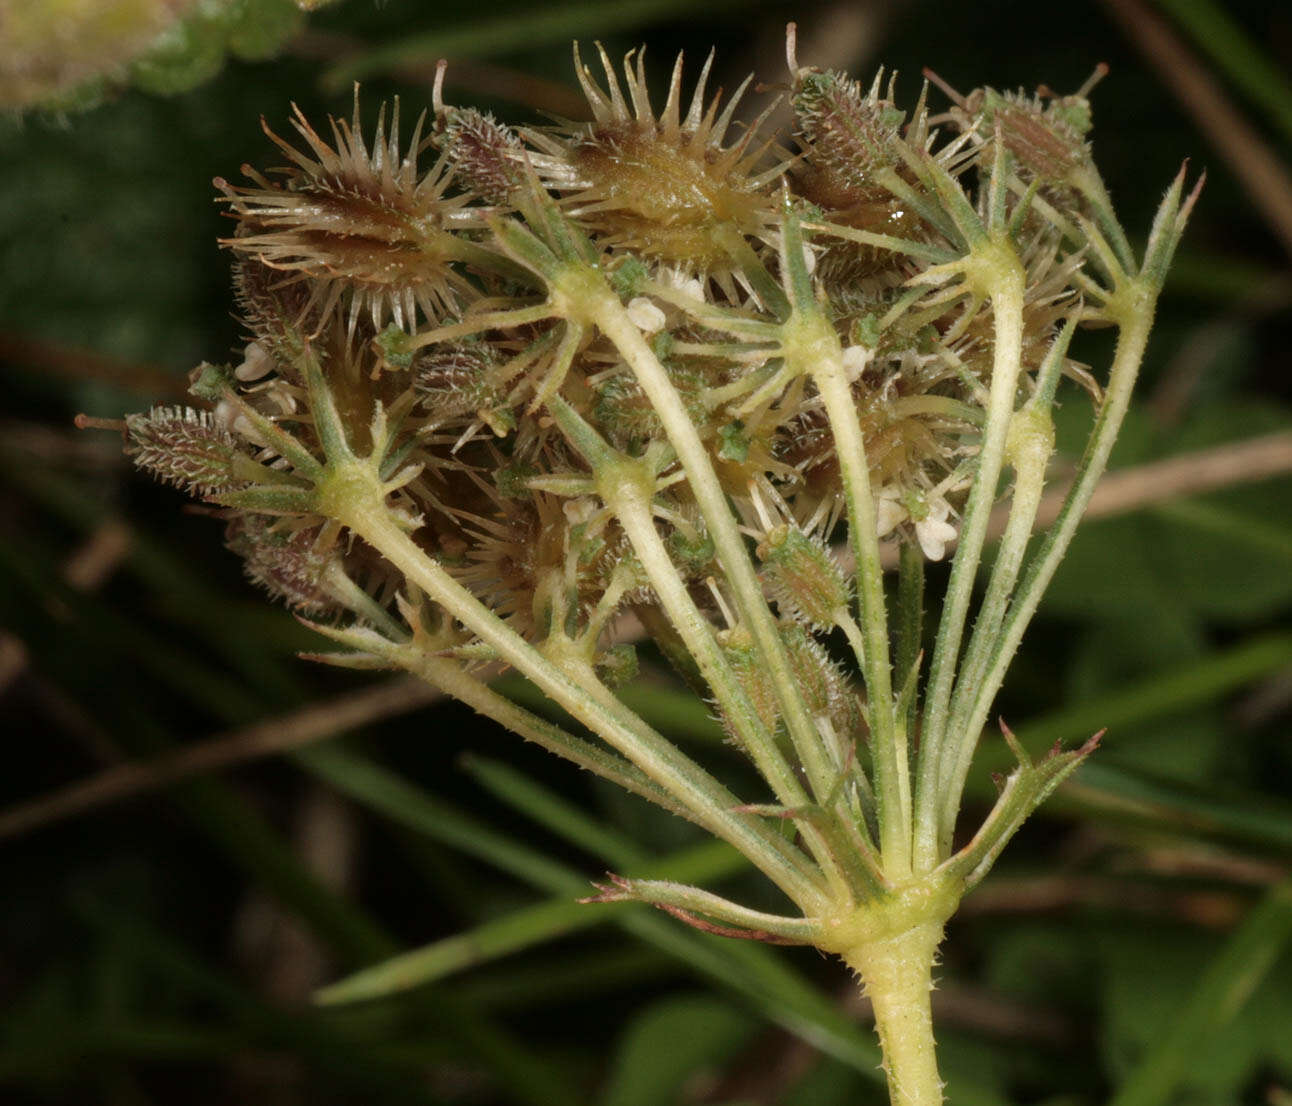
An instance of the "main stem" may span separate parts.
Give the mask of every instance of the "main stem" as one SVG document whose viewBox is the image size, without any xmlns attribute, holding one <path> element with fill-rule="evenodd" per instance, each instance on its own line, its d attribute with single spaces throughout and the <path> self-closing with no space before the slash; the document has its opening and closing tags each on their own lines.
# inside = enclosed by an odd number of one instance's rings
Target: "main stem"
<svg viewBox="0 0 1292 1106">
<path fill-rule="evenodd" d="M 931 1011 L 932 967 L 943 930 L 941 922 L 930 922 L 916 926 L 894 936 L 866 942 L 844 952 L 843 958 L 858 976 L 873 1009 L 892 1106 L 939 1106 L 943 1102 L 942 1083 L 937 1068 Z"/>
</svg>

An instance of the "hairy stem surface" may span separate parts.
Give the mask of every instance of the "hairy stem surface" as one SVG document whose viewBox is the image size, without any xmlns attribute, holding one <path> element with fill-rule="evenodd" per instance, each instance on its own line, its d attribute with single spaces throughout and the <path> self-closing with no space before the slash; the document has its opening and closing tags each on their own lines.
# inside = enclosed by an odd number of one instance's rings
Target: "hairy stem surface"
<svg viewBox="0 0 1292 1106">
<path fill-rule="evenodd" d="M 843 953 L 843 958 L 856 973 L 872 1006 L 884 1058 L 884 1065 L 892 1106 L 939 1106 L 943 1102 L 942 1083 L 937 1069 L 931 1012 L 932 968 L 936 951 L 942 937 L 942 923 L 930 922 L 890 937 L 861 944 Z"/>
</svg>

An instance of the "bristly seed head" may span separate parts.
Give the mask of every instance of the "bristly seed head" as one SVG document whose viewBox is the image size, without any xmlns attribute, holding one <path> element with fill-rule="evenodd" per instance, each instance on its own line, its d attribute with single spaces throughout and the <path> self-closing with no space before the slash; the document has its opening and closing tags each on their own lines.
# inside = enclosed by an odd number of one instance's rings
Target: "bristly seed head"
<svg viewBox="0 0 1292 1106">
<path fill-rule="evenodd" d="M 180 407 L 157 407 L 145 414 L 131 414 L 126 417 L 127 440 L 126 451 L 137 466 L 163 481 L 190 493 L 204 496 L 231 490 L 248 482 L 246 472 L 239 473 L 239 461 L 251 463 L 248 454 L 228 430 L 217 424 L 211 411 Z"/>
<path fill-rule="evenodd" d="M 401 327 L 413 327 L 419 318 L 434 322 L 456 305 L 458 296 L 471 288 L 452 266 L 451 236 L 446 229 L 466 198 L 446 196 L 452 178 L 442 161 L 423 174 L 417 163 L 431 138 L 423 136 L 425 117 L 419 118 L 407 150 L 400 143 L 398 101 L 391 112 L 389 131 L 383 106 L 370 149 L 362 136 L 357 90 L 353 122 L 329 118 L 332 141 L 329 145 L 297 109 L 291 123 L 306 144 L 302 151 L 265 126 L 265 132 L 291 162 L 276 172 L 279 182 L 244 166 L 251 186 L 234 186 L 219 178 L 215 182 L 238 225 L 237 235 L 223 242 L 238 254 L 280 273 L 283 281 L 307 281 L 310 294 L 300 317 L 345 311 L 351 334 L 359 317 L 368 316 L 378 331 L 389 316 Z"/>
<path fill-rule="evenodd" d="M 341 609 L 323 582 L 330 565 L 338 560 L 338 550 L 326 547 L 317 529 L 292 529 L 275 524 L 261 515 L 244 515 L 233 516 L 226 528 L 225 539 L 227 547 L 240 556 L 248 578 L 298 613 L 310 617 L 318 617 L 336 613 Z"/>
<path fill-rule="evenodd" d="M 602 74 L 595 79 L 575 48 L 576 70 L 592 119 L 514 131 L 478 109 L 446 106 L 438 72 L 429 133 L 423 116 L 407 144 L 399 139 L 398 108 L 380 111 L 370 140 L 353 120 L 329 120 L 325 139 L 296 111 L 297 145 L 269 133 L 288 163 L 239 187 L 218 182 L 237 228 L 231 239 L 238 306 L 249 333 L 240 365 L 201 370 L 192 391 L 209 409 L 160 408 L 128 419 L 128 450 L 138 466 L 199 496 L 219 495 L 230 517 L 229 541 L 253 578 L 303 612 L 335 611 L 327 579 L 363 579 L 374 602 L 392 604 L 404 579 L 370 549 L 312 511 L 308 484 L 341 433 L 347 449 L 379 466 L 388 511 L 426 555 L 530 642 L 577 641 L 604 682 L 628 678 L 632 660 L 602 632 L 626 605 L 675 657 L 669 624 L 599 478 L 608 463 L 651 474 L 650 511 L 665 554 L 769 732 L 781 727 L 780 708 L 676 444 L 641 373 L 641 358 L 653 356 L 761 563 L 758 575 L 809 709 L 841 736 L 862 730 L 859 697 L 817 639 L 852 623 L 853 582 L 828 551 L 848 513 L 835 430 L 813 372 L 799 373 L 786 355 L 787 319 L 815 312 L 837 341 L 869 472 L 876 534 L 938 561 L 950 550 L 982 446 L 997 334 L 993 303 L 962 282 L 963 227 L 998 203 L 1024 273 L 1018 403 L 1032 392 L 1056 333 L 1092 289 L 1071 233 L 1092 211 L 1077 179 L 1089 164 L 1087 86 L 1068 98 L 953 92 L 950 112 L 930 120 L 924 91 L 909 114 L 896 106 L 896 79 L 881 70 L 871 82 L 799 65 L 790 45 L 792 128 L 781 137 L 764 133 L 774 103 L 738 134 L 736 116 L 749 80 L 728 97 L 709 93 L 711 54 L 686 98 L 679 55 L 661 108 L 651 105 L 643 53 L 629 53 L 620 72 L 598 46 Z M 601 290 L 622 314 L 623 333 L 572 307 L 565 286 Z M 790 234 L 804 235 L 802 271 L 788 249 Z M 961 133 L 943 141 L 930 125 L 950 120 Z M 1013 176 L 989 197 L 991 174 L 1001 167 Z M 1058 373 L 1081 378 L 1081 367 L 1064 361 Z"/>
<path fill-rule="evenodd" d="M 798 529 L 783 524 L 772 529 L 758 546 L 758 554 L 764 563 L 764 576 L 772 596 L 785 614 L 798 618 L 817 629 L 828 630 L 834 628 L 840 612 L 847 612 L 850 593 L 842 572 L 822 543 L 806 536 Z"/>
<path fill-rule="evenodd" d="M 489 114 L 470 108 L 445 109 L 437 119 L 437 127 L 442 129 L 435 139 L 452 169 L 455 182 L 462 190 L 475 196 L 487 204 L 508 207 L 515 206 L 516 195 L 526 187 L 525 165 L 526 155 L 523 143 L 512 129 L 499 123 Z"/>
<path fill-rule="evenodd" d="M 787 163 L 764 164 L 773 142 L 760 138 L 760 128 L 775 105 L 771 105 L 737 140 L 725 144 L 738 105 L 751 79 L 743 82 L 720 112 L 718 96 L 705 106 L 706 87 L 713 56 L 706 60 L 684 116 L 682 112 L 682 57 L 676 59 L 664 108 L 657 116 L 649 100 L 643 52 L 630 53 L 624 63 L 626 97 L 608 55 L 598 46 L 606 81 L 604 90 L 584 64 L 575 45 L 576 71 L 594 117 L 593 122 L 523 132 L 533 147 L 532 162 L 543 185 L 561 195 L 563 207 L 577 223 L 604 243 L 700 274 L 729 275 L 733 268 L 730 254 L 731 236 L 766 238 L 776 218 L 776 187 Z"/>
</svg>

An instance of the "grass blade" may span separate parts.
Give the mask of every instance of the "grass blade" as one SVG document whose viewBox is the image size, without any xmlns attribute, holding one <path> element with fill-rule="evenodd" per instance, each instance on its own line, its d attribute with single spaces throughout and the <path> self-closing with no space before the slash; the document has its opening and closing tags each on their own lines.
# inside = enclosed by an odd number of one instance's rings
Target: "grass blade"
<svg viewBox="0 0 1292 1106">
<path fill-rule="evenodd" d="M 1201 1050 L 1205 1050 L 1211 1037 L 1233 1019 L 1269 971 L 1292 936 L 1292 878 L 1273 886 L 1241 923 L 1203 975 L 1191 997 L 1154 1048 L 1112 1099 L 1110 1106 L 1162 1106 L 1172 1100 Z"/>
<path fill-rule="evenodd" d="M 1157 0 L 1158 5 L 1167 11 L 1186 31 L 1196 46 L 1211 57 L 1225 75 L 1250 98 L 1283 133 L 1284 137 L 1292 141 L 1292 85 L 1283 71 L 1244 32 L 1221 7 L 1209 0 Z"/>
<path fill-rule="evenodd" d="M 352 975 L 321 990 L 316 997 L 325 1004 L 364 1001 L 416 988 L 468 969 L 608 921 L 617 914 L 634 907 L 614 904 L 608 909 L 590 909 L 569 894 L 558 894 L 554 898 L 493 918 L 469 930 L 419 948 Z M 706 842 L 649 864 L 628 867 L 629 874 L 642 877 L 694 882 L 720 879 L 748 869 L 747 861 L 723 842 Z"/>
</svg>

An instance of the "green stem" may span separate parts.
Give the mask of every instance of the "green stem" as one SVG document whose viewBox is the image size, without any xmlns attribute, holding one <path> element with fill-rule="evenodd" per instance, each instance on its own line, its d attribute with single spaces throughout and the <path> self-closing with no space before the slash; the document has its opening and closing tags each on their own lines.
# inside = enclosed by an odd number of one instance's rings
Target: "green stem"
<svg viewBox="0 0 1292 1106">
<path fill-rule="evenodd" d="M 1088 201 L 1098 226 L 1112 247 L 1121 268 L 1131 271 L 1135 269 L 1135 255 L 1126 238 L 1125 233 L 1113 212 L 1111 201 L 1102 178 L 1093 164 L 1088 164 L 1073 173 L 1071 182 Z"/>
<path fill-rule="evenodd" d="M 807 795 L 735 677 L 712 632 L 712 628 L 696 606 L 658 534 L 651 511 L 642 498 L 627 488 L 624 493 L 606 500 L 616 514 L 667 615 L 693 657 L 725 716 L 729 719 L 759 771 L 781 804 L 791 807 L 807 803 Z M 848 886 L 835 854 L 820 828 L 805 823 L 800 826 L 805 841 L 829 879 L 836 896 L 848 897 Z"/>
<path fill-rule="evenodd" d="M 733 672 L 714 635 L 710 621 L 700 612 L 657 531 L 652 503 L 656 479 L 646 464 L 615 452 L 575 410 L 559 396 L 548 400 L 548 408 L 567 438 L 592 469 L 599 494 L 619 522 L 666 615 L 722 711 L 778 799 L 786 807 L 807 803 L 807 795 Z"/>
<path fill-rule="evenodd" d="M 939 862 L 938 812 L 941 798 L 938 785 L 949 720 L 949 704 L 975 579 L 1004 458 L 1008 432 L 1013 413 L 1021 367 L 1024 291 L 1024 273 L 1013 247 L 997 240 L 981 259 L 983 290 L 991 296 L 995 327 L 995 344 L 987 414 L 977 471 L 966 507 L 930 668 L 915 801 L 915 863 L 918 870 L 928 871 Z"/>
<path fill-rule="evenodd" d="M 790 309 L 789 301 L 781 287 L 771 275 L 743 233 L 732 223 L 724 223 L 715 229 L 714 236 L 735 267 L 745 278 L 756 295 L 760 298 L 767 309 L 781 319 L 788 316 Z"/>
<path fill-rule="evenodd" d="M 861 629 L 849 610 L 841 609 L 833 614 L 836 626 L 844 632 L 860 669 L 865 672 L 865 638 Z"/>
<path fill-rule="evenodd" d="M 842 953 L 844 959 L 858 976 L 872 1004 L 892 1106 L 939 1106 L 943 1102 L 942 1083 L 937 1070 L 930 1001 L 934 957 L 942 936 L 942 923 L 931 922 L 913 927 L 897 935 L 864 943 Z"/>
<path fill-rule="evenodd" d="M 915 668 L 919 664 L 922 647 L 924 604 L 925 563 L 921 549 L 912 541 L 902 540 L 899 553 L 898 620 L 895 662 L 899 686 L 903 686 L 913 677 Z M 908 735 L 915 731 L 918 716 L 916 698 L 913 693 L 907 706 L 905 723 Z"/>
<path fill-rule="evenodd" d="M 662 365 L 620 303 L 602 282 L 600 287 L 589 287 L 584 294 L 593 319 L 631 368 L 661 422 L 683 468 L 710 533 L 742 618 L 746 623 L 767 668 L 786 726 L 815 795 L 819 800 L 829 794 L 835 775 L 830 756 L 809 714 L 792 673 L 788 656 L 758 579 L 744 539 L 689 412 Z"/>
<path fill-rule="evenodd" d="M 723 935 L 755 939 L 781 938 L 771 943 L 814 944 L 819 935 L 818 921 L 812 918 L 791 918 L 751 909 L 699 888 L 673 881 L 636 879 L 624 880 L 615 879 L 616 888 L 608 888 L 602 897 L 605 902 L 632 901 L 646 903 L 682 913 L 685 920 L 694 925 L 698 921 L 709 920 L 740 931 Z"/>
<path fill-rule="evenodd" d="M 944 849 L 949 842 L 973 751 L 1008 666 L 1068 546 L 1103 473 L 1128 406 L 1152 324 L 1155 304 L 1155 293 L 1136 282 L 1130 290 L 1104 400 L 1073 484 L 1058 518 L 1031 563 L 1008 612 L 992 657 L 956 737 L 959 746 L 948 752 L 948 771 L 944 784 L 940 834 Z"/>
<path fill-rule="evenodd" d="M 799 317 L 797 326 L 786 335 L 786 361 L 802 364 L 811 374 L 822 398 L 835 442 L 849 515 L 849 537 L 855 555 L 864 649 L 863 671 L 867 692 L 881 847 L 885 871 L 896 878 L 909 873 L 911 828 L 909 767 L 905 727 L 897 727 L 894 711 L 886 606 L 875 511 L 865 447 L 837 335 L 826 319 Z"/>
<path fill-rule="evenodd" d="M 414 583 L 559 704 L 595 732 L 691 811 L 697 822 L 741 851 L 806 911 L 820 906 L 822 894 L 804 857 L 783 840 L 734 810 L 739 801 L 725 787 L 625 708 L 593 696 L 549 662 L 420 549 L 390 515 L 384 503 L 382 489 L 361 461 L 341 468 L 332 479 L 341 478 L 345 486 L 341 494 L 331 495 L 328 514 L 347 526 Z"/>
<path fill-rule="evenodd" d="M 346 443 L 335 401 L 316 361 L 308 359 L 306 366 L 311 405 L 319 438 L 328 453 L 328 467 L 315 489 L 316 510 L 346 526 L 380 553 L 408 579 L 509 663 L 689 809 L 698 823 L 742 852 L 807 913 L 817 911 L 824 898 L 819 874 L 800 851 L 755 820 L 734 809 L 739 802 L 730 791 L 613 697 L 601 701 L 542 655 L 414 543 L 385 504 L 389 488 L 379 479 L 381 456 L 358 459 Z"/>
<path fill-rule="evenodd" d="M 1044 488 L 1046 471 L 1053 448 L 1053 425 L 1047 413 L 1027 407 L 1015 416 L 1014 434 L 1018 440 L 1011 447 L 1016 475 L 1008 519 L 986 594 L 982 602 L 951 703 L 950 733 L 964 733 L 966 711 L 974 703 L 1009 603 L 1030 539 Z M 940 776 L 939 788 L 945 788 L 948 781 Z"/>
</svg>

